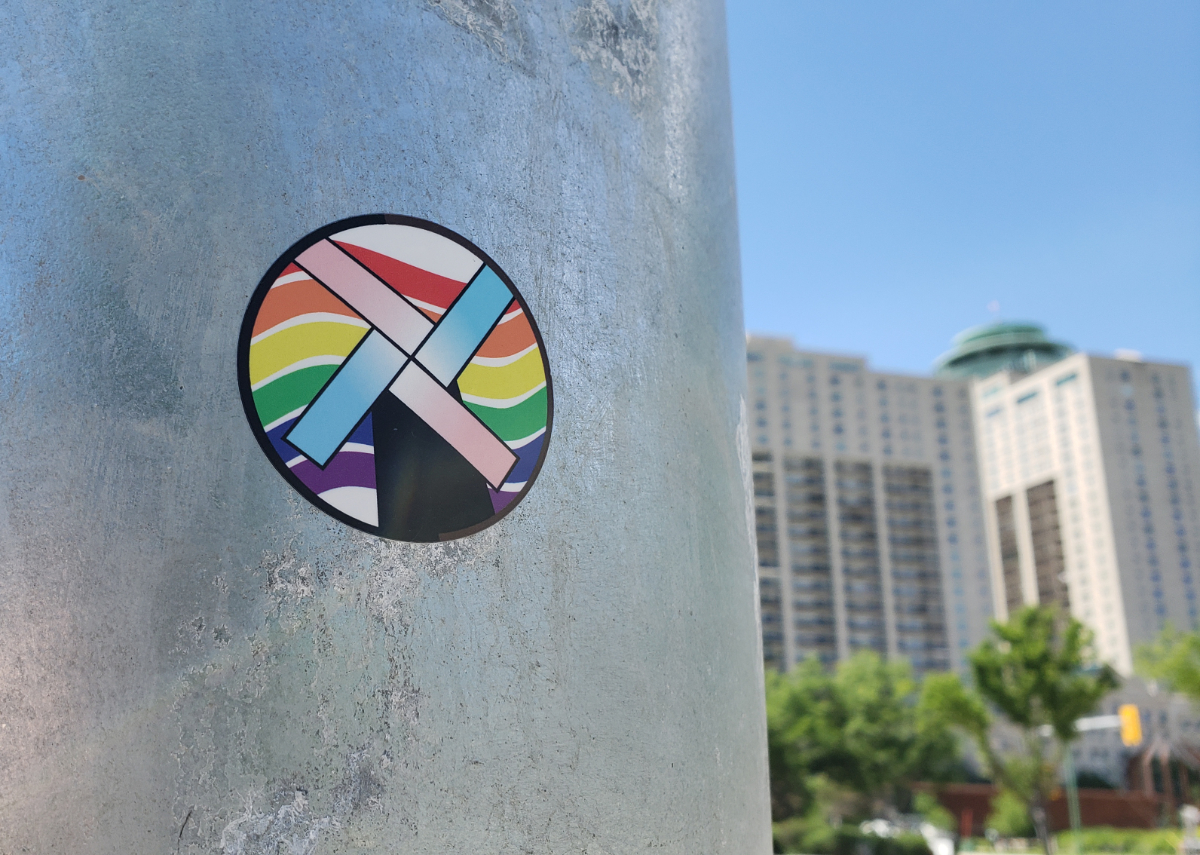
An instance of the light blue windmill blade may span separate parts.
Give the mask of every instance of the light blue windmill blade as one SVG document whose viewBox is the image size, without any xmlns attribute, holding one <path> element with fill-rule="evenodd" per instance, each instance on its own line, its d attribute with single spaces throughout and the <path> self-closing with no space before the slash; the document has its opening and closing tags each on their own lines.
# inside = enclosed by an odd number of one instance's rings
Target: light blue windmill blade
<svg viewBox="0 0 1200 855">
<path fill-rule="evenodd" d="M 318 465 L 324 467 L 342 445 L 357 425 L 399 373 L 407 360 L 406 356 L 378 331 L 373 329 L 353 352 L 284 438 L 288 442 Z"/>
<path fill-rule="evenodd" d="M 491 268 L 485 265 L 447 312 L 414 356 L 414 360 L 423 366 L 444 386 L 449 386 L 461 371 L 514 298 L 508 287 Z"/>
</svg>

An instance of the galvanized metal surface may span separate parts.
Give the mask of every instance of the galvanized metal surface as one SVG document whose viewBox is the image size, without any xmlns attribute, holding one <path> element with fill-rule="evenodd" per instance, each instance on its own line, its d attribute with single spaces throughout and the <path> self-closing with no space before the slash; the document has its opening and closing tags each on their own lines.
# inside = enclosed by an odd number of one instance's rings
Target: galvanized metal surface
<svg viewBox="0 0 1200 855">
<path fill-rule="evenodd" d="M 0 853 L 707 852 L 769 852 L 764 729 L 745 437 L 744 370 L 723 11 L 717 0 L 545 2 L 179 2 L 0 2 L 0 693 Z M 278 253 L 312 229 L 345 216 L 380 211 L 430 218 L 464 234 L 496 258 L 528 298 L 544 334 L 555 381 L 555 433 L 542 477 L 520 508 L 494 527 L 462 541 L 433 546 L 383 542 L 326 518 L 292 492 L 259 450 L 243 416 L 234 372 L 238 330 L 249 293 Z"/>
</svg>

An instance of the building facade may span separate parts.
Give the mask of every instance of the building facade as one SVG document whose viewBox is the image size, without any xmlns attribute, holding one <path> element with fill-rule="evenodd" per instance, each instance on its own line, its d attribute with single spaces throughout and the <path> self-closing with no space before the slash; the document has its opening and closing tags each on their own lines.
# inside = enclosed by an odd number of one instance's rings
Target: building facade
<svg viewBox="0 0 1200 855">
<path fill-rule="evenodd" d="M 1194 560 L 1200 548 L 1200 452 L 1189 368 L 1185 366 L 1074 354 L 1027 374 L 1004 371 L 976 381 L 973 397 L 977 420 L 996 613 L 1001 619 L 1023 604 L 1058 603 L 1095 631 L 1097 654 L 1124 674 L 1131 673 L 1136 644 L 1153 639 L 1168 621 L 1181 630 L 1199 626 Z"/>
<path fill-rule="evenodd" d="M 798 351 L 789 340 L 749 337 L 748 354 L 752 446 L 765 664 L 783 671 L 811 656 L 828 665 L 863 649 L 910 660 L 917 672 L 965 668 L 964 654 L 985 636 L 993 608 L 974 438 L 970 380 L 921 378 L 869 371 L 864 359 Z"/>
</svg>

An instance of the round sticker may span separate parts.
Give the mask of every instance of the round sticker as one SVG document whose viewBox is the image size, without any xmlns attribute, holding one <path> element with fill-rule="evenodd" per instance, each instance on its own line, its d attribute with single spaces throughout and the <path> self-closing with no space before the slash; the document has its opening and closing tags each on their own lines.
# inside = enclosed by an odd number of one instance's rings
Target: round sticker
<svg viewBox="0 0 1200 855">
<path fill-rule="evenodd" d="M 373 215 L 344 220 L 315 231 L 296 243 L 270 268 L 250 300 L 243 323 L 238 356 L 239 383 L 246 414 L 264 452 L 292 486 L 315 506 L 345 523 L 383 538 L 430 543 L 469 535 L 496 522 L 516 506 L 532 486 L 546 454 L 553 415 L 550 373 L 540 333 L 524 299 L 497 264 L 465 238 L 428 221 L 392 215 Z"/>
</svg>

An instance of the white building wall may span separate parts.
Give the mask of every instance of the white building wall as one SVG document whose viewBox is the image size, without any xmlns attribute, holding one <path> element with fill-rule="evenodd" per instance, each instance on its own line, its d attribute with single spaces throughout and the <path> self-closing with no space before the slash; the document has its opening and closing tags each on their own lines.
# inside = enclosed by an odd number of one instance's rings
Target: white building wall
<svg viewBox="0 0 1200 855">
<path fill-rule="evenodd" d="M 914 591 L 926 590 L 923 579 L 913 579 L 912 565 L 894 566 L 893 558 L 904 550 L 904 514 L 888 510 L 887 467 L 902 467 L 892 478 L 893 485 L 927 470 L 936 536 L 935 546 L 949 665 L 965 670 L 965 653 L 986 635 L 993 608 L 975 445 L 969 382 L 872 372 L 861 358 L 797 351 L 789 340 L 751 337 L 748 342 L 752 445 L 757 459 L 755 471 L 770 472 L 775 486 L 772 503 L 779 537 L 779 567 L 760 567 L 763 579 L 778 580 L 784 661 L 776 667 L 790 667 L 809 650 L 796 639 L 826 637 L 813 626 L 800 630 L 795 622 L 819 619 L 796 605 L 805 600 L 791 586 L 804 576 L 792 572 L 792 566 L 806 561 L 789 537 L 784 489 L 788 474 L 783 463 L 788 459 L 818 459 L 822 462 L 829 550 L 831 657 L 844 658 L 877 637 L 880 652 L 911 657 L 921 671 L 922 651 L 911 648 L 920 616 L 907 613 Z M 859 546 L 846 538 L 862 526 L 842 518 L 838 503 L 839 490 L 852 490 L 846 477 L 839 488 L 838 462 L 847 467 L 865 463 L 870 467 L 881 606 L 879 628 L 872 630 L 870 612 L 854 611 L 856 594 L 848 585 L 866 589 L 870 583 L 847 574 L 847 563 L 864 563 L 844 553 Z M 769 500 L 760 496 L 760 508 Z"/>
<path fill-rule="evenodd" d="M 1008 615 L 996 502 L 1012 496 L 1024 603 L 1039 600 L 1028 509 L 1028 489 L 1052 480 L 1055 485 L 1066 583 L 1072 613 L 1095 631 L 1098 653 L 1125 674 L 1131 673 L 1135 646 L 1154 637 L 1168 620 L 1178 627 L 1198 626 L 1193 561 L 1200 544 L 1195 482 L 1200 452 L 1194 421 L 1189 372 L 1185 366 L 1136 362 L 1076 354 L 1028 376 L 1001 374 L 976 382 L 973 394 L 980 430 L 980 449 L 997 614 Z"/>
</svg>

